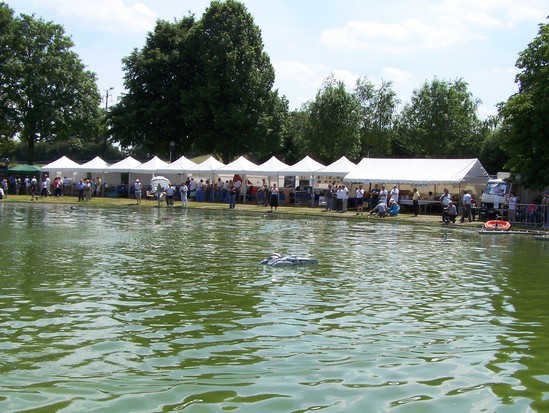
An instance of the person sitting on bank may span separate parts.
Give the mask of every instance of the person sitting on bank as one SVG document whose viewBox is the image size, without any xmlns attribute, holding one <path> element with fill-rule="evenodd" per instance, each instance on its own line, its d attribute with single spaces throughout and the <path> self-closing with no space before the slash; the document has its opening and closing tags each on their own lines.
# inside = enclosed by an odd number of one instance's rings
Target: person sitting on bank
<svg viewBox="0 0 549 413">
<path fill-rule="evenodd" d="M 380 217 L 386 217 L 387 215 L 387 206 L 384 202 L 380 200 L 376 206 L 371 210 L 370 211 L 370 215 L 371 215 L 375 213 Z"/>
<path fill-rule="evenodd" d="M 389 208 L 388 210 L 389 216 L 397 216 L 399 212 L 400 208 L 399 204 L 393 199 L 391 199 L 389 204 Z"/>
<path fill-rule="evenodd" d="M 443 211 L 443 219 L 444 223 L 449 224 L 449 222 L 455 223 L 457 215 L 457 209 L 453 202 L 449 201 L 448 205 Z"/>
</svg>

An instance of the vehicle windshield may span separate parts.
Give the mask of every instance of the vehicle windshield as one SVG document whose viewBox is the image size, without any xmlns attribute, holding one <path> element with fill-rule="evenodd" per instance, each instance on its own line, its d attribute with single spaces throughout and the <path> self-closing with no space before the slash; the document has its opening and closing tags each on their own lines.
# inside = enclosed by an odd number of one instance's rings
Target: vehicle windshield
<svg viewBox="0 0 549 413">
<path fill-rule="evenodd" d="M 506 183 L 488 183 L 486 187 L 485 192 L 486 194 L 493 195 L 503 196 L 507 194 L 507 190 L 508 186 Z"/>
</svg>

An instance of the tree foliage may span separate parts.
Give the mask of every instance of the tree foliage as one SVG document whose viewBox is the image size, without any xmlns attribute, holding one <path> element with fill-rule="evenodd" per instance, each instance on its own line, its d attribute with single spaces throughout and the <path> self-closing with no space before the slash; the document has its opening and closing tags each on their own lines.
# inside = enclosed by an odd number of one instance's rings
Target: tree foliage
<svg viewBox="0 0 549 413">
<path fill-rule="evenodd" d="M 192 133 L 185 116 L 191 103 L 181 97 L 191 84 L 190 78 L 194 75 L 187 39 L 190 30 L 194 24 L 194 18 L 190 16 L 176 22 L 158 21 L 153 33 L 149 33 L 144 47 L 140 50 L 136 49 L 127 57 L 123 61 L 125 73 L 124 80 L 128 93 L 122 96 L 120 103 L 111 108 L 109 118 L 113 139 L 124 147 L 133 147 L 138 151 L 144 151 L 149 154 L 160 154 L 169 152 L 169 142 L 176 142 L 176 147 L 184 151 L 192 148 L 189 137 Z"/>
<path fill-rule="evenodd" d="M 71 50 L 73 43 L 64 33 L 62 26 L 26 15 L 15 17 L 3 2 L 0 6 L 2 19 L 7 25 L 0 32 L 0 44 L 2 49 L 0 87 L 2 123 L 2 134 L 8 134 L 9 140 L 17 136 L 28 147 L 27 162 L 33 164 L 35 144 L 39 142 L 51 142 L 57 140 L 65 140 L 75 135 L 85 138 L 90 138 L 94 135 L 93 125 L 98 113 L 100 97 L 95 81 L 95 75 L 86 70 L 76 53 Z"/>
<path fill-rule="evenodd" d="M 392 82 L 383 80 L 379 86 L 377 86 L 366 78 L 365 77 L 357 79 L 354 92 L 359 100 L 362 110 L 361 139 L 362 149 L 362 153 L 367 153 L 377 157 L 385 157 L 391 155 L 391 144 L 394 127 L 397 116 L 397 108 L 400 102 L 396 97 L 396 94 L 392 88 Z"/>
<path fill-rule="evenodd" d="M 325 81 L 322 87 L 317 93 L 315 100 L 308 105 L 308 118 L 303 139 L 304 146 L 310 155 L 326 163 L 332 162 L 343 156 L 357 160 L 361 154 L 360 130 L 361 114 L 361 109 L 359 101 L 353 94 L 346 91 L 344 83 L 330 76 Z"/>
<path fill-rule="evenodd" d="M 467 89 L 467 83 L 460 79 L 451 82 L 435 79 L 430 83 L 426 82 L 418 89 L 413 92 L 410 103 L 405 105 L 400 115 L 397 127 L 396 146 L 405 156 L 436 158 L 478 157 L 479 148 L 483 138 L 481 124 L 477 114 L 478 101 L 474 99 Z"/>
<path fill-rule="evenodd" d="M 500 113 L 503 118 L 503 145 L 509 157 L 507 165 L 513 174 L 520 174 L 521 182 L 527 187 L 538 189 L 549 185 L 549 38 L 549 25 L 541 24 L 536 37 L 519 56 L 516 66 L 520 71 L 516 78 L 519 88 L 518 92 L 510 97 L 500 108 Z"/>
<path fill-rule="evenodd" d="M 243 4 L 233 0 L 213 1 L 199 21 L 190 16 L 174 23 L 158 21 L 154 33 L 149 34 L 146 44 L 141 50 L 136 50 L 124 60 L 125 84 L 129 92 L 112 111 L 110 116 L 114 139 L 124 146 L 142 147 L 153 153 L 164 152 L 171 141 L 175 142 L 177 152 L 209 152 L 220 155 L 226 161 L 245 153 L 263 153 L 280 148 L 280 136 L 287 111 L 287 102 L 273 90 L 274 70 L 267 55 L 264 51 L 260 31 Z"/>
</svg>

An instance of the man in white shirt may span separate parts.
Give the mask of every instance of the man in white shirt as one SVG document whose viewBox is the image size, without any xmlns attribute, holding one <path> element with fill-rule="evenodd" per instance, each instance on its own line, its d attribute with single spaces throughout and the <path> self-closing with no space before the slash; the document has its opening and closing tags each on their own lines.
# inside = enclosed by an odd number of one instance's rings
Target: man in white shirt
<svg viewBox="0 0 549 413">
<path fill-rule="evenodd" d="M 472 202 L 472 198 L 471 194 L 469 194 L 467 190 L 464 190 L 464 194 L 462 200 L 463 207 L 462 216 L 460 222 L 463 223 L 467 218 L 469 222 L 471 222 L 471 214 Z"/>
<path fill-rule="evenodd" d="M 397 185 L 393 185 L 393 187 L 390 193 L 390 200 L 394 200 L 397 204 L 399 200 L 399 190 L 397 187 Z"/>
<path fill-rule="evenodd" d="M 359 185 L 355 192 L 356 197 L 357 211 L 356 215 L 361 215 L 364 213 L 363 212 L 364 190 L 362 185 Z"/>
</svg>

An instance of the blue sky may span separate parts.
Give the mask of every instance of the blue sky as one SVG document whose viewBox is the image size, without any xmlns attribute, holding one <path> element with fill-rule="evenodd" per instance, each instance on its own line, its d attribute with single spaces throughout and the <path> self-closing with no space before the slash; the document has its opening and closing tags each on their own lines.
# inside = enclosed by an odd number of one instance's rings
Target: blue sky
<svg viewBox="0 0 549 413">
<path fill-rule="evenodd" d="M 515 65 L 518 55 L 537 35 L 539 23 L 545 23 L 549 10 L 546 0 L 385 0 L 242 0 L 261 30 L 265 48 L 276 71 L 276 89 L 289 100 L 291 109 L 297 109 L 305 102 L 314 98 L 324 79 L 330 74 L 346 82 L 350 91 L 359 77 L 366 77 L 375 83 L 385 80 L 391 80 L 398 98 L 404 103 L 409 101 L 413 91 L 434 78 L 452 80 L 460 77 L 469 84 L 469 91 L 482 102 L 480 113 L 482 117 L 496 113 L 495 106 L 517 91 Z M 67 34 L 72 37 L 77 52 L 89 70 L 97 74 L 99 87 L 104 95 L 106 90 L 113 86 L 112 96 L 117 97 L 124 91 L 121 59 L 144 45 L 147 33 L 153 30 L 157 18 L 172 21 L 192 13 L 199 19 L 211 1 L 200 0 L 7 0 L 8 5 L 18 14 L 25 13 L 63 25 Z"/>
</svg>

